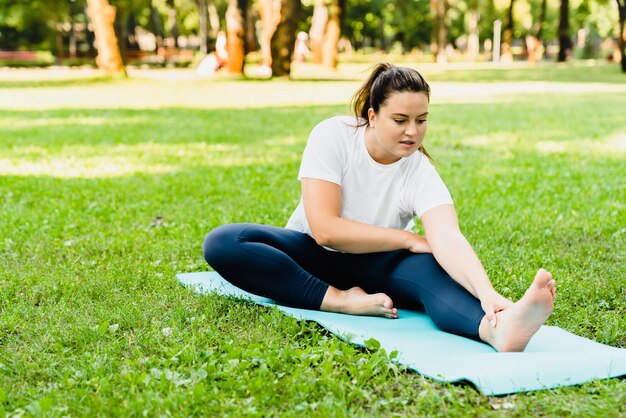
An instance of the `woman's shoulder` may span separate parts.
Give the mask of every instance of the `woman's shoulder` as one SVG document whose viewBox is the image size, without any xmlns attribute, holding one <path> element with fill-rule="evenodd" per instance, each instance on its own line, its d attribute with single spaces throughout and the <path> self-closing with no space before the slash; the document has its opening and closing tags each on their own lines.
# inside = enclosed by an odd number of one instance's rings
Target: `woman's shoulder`
<svg viewBox="0 0 626 418">
<path fill-rule="evenodd" d="M 311 138 L 324 137 L 327 141 L 332 138 L 341 139 L 348 139 L 356 137 L 357 133 L 364 125 L 363 121 L 352 116 L 332 116 L 318 123 L 313 129 L 311 133 Z"/>
<path fill-rule="evenodd" d="M 345 130 L 348 128 L 352 128 L 353 130 L 362 126 L 364 126 L 364 121 L 360 118 L 356 118 L 355 116 L 341 115 L 336 115 L 323 120 L 318 123 L 315 128 L 338 129 Z"/>
</svg>

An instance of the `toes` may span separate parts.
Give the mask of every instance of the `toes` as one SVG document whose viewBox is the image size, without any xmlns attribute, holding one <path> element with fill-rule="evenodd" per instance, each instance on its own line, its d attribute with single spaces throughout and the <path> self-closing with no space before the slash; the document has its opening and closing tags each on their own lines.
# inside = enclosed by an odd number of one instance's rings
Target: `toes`
<svg viewBox="0 0 626 418">
<path fill-rule="evenodd" d="M 539 269 L 537 273 L 533 282 L 533 284 L 538 285 L 536 286 L 542 287 L 547 286 L 550 281 L 552 280 L 552 276 L 550 273 L 543 269 Z"/>
<path fill-rule="evenodd" d="M 385 315 L 387 318 L 394 319 L 398 317 L 397 311 L 394 308 L 393 310 L 389 310 L 389 311 L 385 313 Z"/>
<path fill-rule="evenodd" d="M 552 274 L 543 268 L 539 268 L 541 269 L 538 269 L 536 276 L 537 277 L 545 278 L 549 280 L 552 279 Z"/>
<path fill-rule="evenodd" d="M 385 317 L 390 318 L 396 318 L 398 317 L 398 313 L 396 308 L 388 307 L 382 307 L 381 310 L 382 313 Z"/>
</svg>

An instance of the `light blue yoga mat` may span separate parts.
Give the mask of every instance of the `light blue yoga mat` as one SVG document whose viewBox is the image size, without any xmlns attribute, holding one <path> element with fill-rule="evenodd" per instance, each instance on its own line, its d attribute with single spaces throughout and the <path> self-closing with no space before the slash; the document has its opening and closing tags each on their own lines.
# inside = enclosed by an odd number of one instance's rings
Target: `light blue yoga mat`
<svg viewBox="0 0 626 418">
<path fill-rule="evenodd" d="M 425 314 L 406 310 L 399 310 L 399 318 L 393 320 L 384 318 L 348 315 L 293 308 L 275 304 L 272 300 L 248 293 L 230 284 L 215 272 L 179 273 L 176 278 L 184 285 L 199 293 L 215 292 L 224 295 L 234 295 L 261 305 L 270 306 L 276 305 L 284 313 L 297 319 L 315 321 L 334 334 L 354 344 L 363 346 L 365 341 L 371 338 L 377 340 L 387 353 L 397 350 L 398 355 L 395 361 L 427 377 L 444 382 L 469 381 L 486 395 L 498 395 L 573 385 L 598 379 L 604 379 L 626 375 L 626 350 L 600 344 L 567 332 L 560 328 L 551 326 L 543 326 L 532 339 L 523 353 L 498 353 L 488 345 L 440 331 Z"/>
</svg>

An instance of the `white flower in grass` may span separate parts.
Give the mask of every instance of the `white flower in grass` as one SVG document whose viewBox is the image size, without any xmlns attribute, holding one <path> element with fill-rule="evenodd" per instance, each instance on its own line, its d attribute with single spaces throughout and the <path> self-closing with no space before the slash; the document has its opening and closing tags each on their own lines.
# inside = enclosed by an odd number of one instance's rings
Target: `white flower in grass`
<svg viewBox="0 0 626 418">
<path fill-rule="evenodd" d="M 173 331 L 171 327 L 167 327 L 162 329 L 162 334 L 167 337 L 171 337 L 173 335 Z"/>
</svg>

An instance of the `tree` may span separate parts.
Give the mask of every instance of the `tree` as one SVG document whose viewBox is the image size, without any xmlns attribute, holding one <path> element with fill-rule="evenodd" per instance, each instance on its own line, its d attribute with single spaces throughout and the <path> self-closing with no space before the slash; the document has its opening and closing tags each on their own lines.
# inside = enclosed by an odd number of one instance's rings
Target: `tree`
<svg viewBox="0 0 626 418">
<path fill-rule="evenodd" d="M 323 60 L 323 55 L 322 48 L 325 30 L 328 20 L 328 9 L 325 0 L 316 0 L 314 7 L 311 26 L 309 33 L 311 47 L 312 61 L 317 64 L 322 64 Z"/>
<path fill-rule="evenodd" d="M 245 26 L 247 7 L 247 0 L 229 0 L 228 7 L 226 13 L 227 43 L 228 54 L 227 67 L 230 73 L 243 74 L 245 53 Z"/>
<path fill-rule="evenodd" d="M 200 24 L 199 32 L 199 36 L 201 40 L 200 51 L 202 55 L 206 55 L 208 52 L 207 44 L 208 30 L 208 9 L 207 0 L 198 0 L 199 16 L 199 26 Z"/>
<path fill-rule="evenodd" d="M 123 65 L 116 35 L 114 30 L 115 12 L 115 8 L 110 5 L 107 0 L 87 0 L 88 6 L 88 12 L 94 28 L 96 46 L 98 53 L 96 60 L 97 66 L 107 74 L 121 74 L 126 75 L 125 67 Z"/>
<path fill-rule="evenodd" d="M 503 34 L 501 50 L 501 58 L 502 62 L 509 63 L 513 61 L 513 57 L 511 48 L 512 46 L 514 26 L 514 18 L 513 11 L 515 0 L 511 0 L 507 15 L 506 25 Z"/>
<path fill-rule="evenodd" d="M 178 36 L 179 34 L 177 18 L 177 11 L 176 6 L 173 0 L 167 0 L 168 11 L 167 18 L 167 24 L 166 24 L 168 36 L 169 37 L 173 38 L 174 47 L 178 47 Z"/>
<path fill-rule="evenodd" d="M 540 13 L 538 20 L 534 23 L 533 28 L 533 32 L 534 32 L 531 36 L 531 44 L 528 52 L 528 56 L 529 62 L 534 63 L 541 60 L 543 56 L 543 45 L 542 43 L 546 16 L 547 6 L 547 0 L 541 0 L 541 4 Z"/>
<path fill-rule="evenodd" d="M 431 43 L 435 61 L 440 63 L 447 62 L 447 57 L 445 49 L 447 42 L 448 32 L 447 34 L 446 15 L 449 5 L 447 0 L 434 0 L 434 4 L 431 2 L 436 11 L 435 23 L 433 26 L 433 32 Z"/>
<path fill-rule="evenodd" d="M 478 0 L 470 0 L 470 7 L 468 23 L 468 45 L 467 43 L 468 56 L 471 61 L 475 61 L 479 54 L 479 46 L 478 23 L 479 18 L 478 7 Z"/>
<path fill-rule="evenodd" d="M 262 27 L 261 34 L 259 41 L 260 45 L 263 64 L 270 66 L 272 62 L 271 41 L 273 35 L 280 20 L 280 0 L 259 0 L 258 5 L 258 9 Z"/>
<path fill-rule="evenodd" d="M 569 35 L 569 0 L 561 0 L 560 9 L 560 17 L 558 30 L 559 46 L 558 59 L 557 57 L 558 62 L 565 62 L 566 60 L 568 50 L 571 50 L 571 41 Z"/>
<path fill-rule="evenodd" d="M 621 66 L 622 72 L 626 73 L 626 29 L 625 25 L 626 19 L 626 0 L 616 0 L 618 5 L 619 19 L 619 23 L 618 44 L 621 56 Z"/>
<path fill-rule="evenodd" d="M 329 10 L 329 16 L 323 40 L 322 57 L 322 61 L 323 65 L 333 68 L 337 67 L 338 57 L 338 42 L 341 34 L 342 18 L 345 6 L 345 0 L 332 0 Z"/>
<path fill-rule="evenodd" d="M 301 5 L 300 0 L 281 0 L 280 16 L 280 20 L 271 39 L 272 71 L 273 76 L 285 76 L 290 74 L 292 56 L 295 42 L 297 26 L 301 12 Z"/>
</svg>

